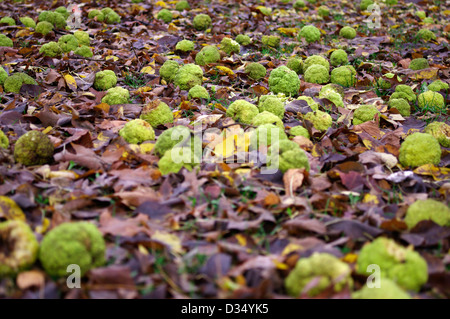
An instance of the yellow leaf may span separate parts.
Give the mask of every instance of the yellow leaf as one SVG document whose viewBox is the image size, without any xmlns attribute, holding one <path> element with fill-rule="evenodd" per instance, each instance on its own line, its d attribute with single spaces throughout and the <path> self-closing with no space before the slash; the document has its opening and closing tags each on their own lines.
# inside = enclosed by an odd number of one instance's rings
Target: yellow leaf
<svg viewBox="0 0 450 319">
<path fill-rule="evenodd" d="M 151 74 L 155 74 L 155 69 L 150 66 L 145 66 L 147 67 L 142 68 L 140 72 L 142 73 Z"/>
<path fill-rule="evenodd" d="M 97 136 L 97 140 L 102 141 L 108 141 L 109 139 L 110 138 L 102 133 L 104 132 L 100 132 Z"/>
<path fill-rule="evenodd" d="M 140 244 L 139 246 L 138 244 L 138 249 L 140 253 L 144 255 L 148 255 L 149 253 L 146 247 Z"/>
<path fill-rule="evenodd" d="M 15 35 L 16 38 L 29 36 L 30 35 L 30 31 L 26 29 L 21 29 L 23 30 L 19 30 Z"/>
<path fill-rule="evenodd" d="M 171 33 L 175 33 L 180 31 L 180 28 L 176 27 L 174 23 L 170 23 L 168 27 L 168 32 Z"/>
<path fill-rule="evenodd" d="M 140 153 L 145 154 L 146 154 L 150 153 L 153 149 L 155 145 L 156 144 L 148 143 L 144 143 L 139 146 L 139 149 Z"/>
<path fill-rule="evenodd" d="M 155 5 L 163 7 L 166 7 L 166 3 L 163 1 L 159 1 L 155 3 Z"/>
<path fill-rule="evenodd" d="M 44 234 L 48 229 L 50 225 L 50 220 L 48 218 L 44 218 L 41 225 L 37 226 L 35 230 L 36 230 L 37 233 Z"/>
<path fill-rule="evenodd" d="M 238 242 L 240 245 L 245 247 L 247 245 L 247 241 L 245 237 L 246 236 L 244 236 L 241 234 L 237 234 L 235 237 Z"/>
<path fill-rule="evenodd" d="M 149 86 L 146 86 L 138 88 L 135 92 L 138 93 L 142 93 L 151 91 L 153 89 Z"/>
<path fill-rule="evenodd" d="M 113 61 L 117 61 L 119 58 L 115 56 L 109 55 L 110 56 L 106 56 L 105 59 L 106 60 L 113 59 Z"/>
<path fill-rule="evenodd" d="M 65 74 L 64 77 L 65 81 L 67 85 L 72 91 L 76 91 L 77 89 L 77 85 L 75 79 L 69 74 Z"/>
<path fill-rule="evenodd" d="M 52 126 L 49 126 L 45 128 L 42 132 L 43 134 L 47 134 L 53 129 Z"/>
<path fill-rule="evenodd" d="M 434 180 L 439 181 L 446 180 L 450 180 L 450 168 L 442 167 L 438 167 L 432 164 L 425 164 L 413 170 L 413 172 L 419 175 L 423 175 L 432 176 Z"/>
<path fill-rule="evenodd" d="M 234 76 L 235 75 L 232 70 L 224 66 L 217 66 L 216 68 L 220 70 L 221 71 L 223 71 L 221 72 L 230 76 Z"/>
<path fill-rule="evenodd" d="M 353 253 L 350 253 L 346 254 L 342 260 L 347 263 L 355 263 L 358 257 L 358 255 Z"/>
<path fill-rule="evenodd" d="M 158 231 L 157 231 L 152 235 L 152 239 L 157 240 L 169 246 L 172 251 L 173 252 L 178 253 L 182 253 L 183 251 L 181 243 L 181 240 L 175 235 L 169 233 Z"/>
<path fill-rule="evenodd" d="M 284 249 L 282 253 L 281 254 L 282 256 L 286 256 L 293 252 L 303 249 L 304 248 L 300 245 L 293 243 L 289 243 Z"/>
<path fill-rule="evenodd" d="M 319 157 L 321 156 L 318 151 L 317 148 L 318 148 L 317 144 L 314 144 L 314 146 L 311 152 L 311 155 L 314 157 Z"/>
<path fill-rule="evenodd" d="M 251 171 L 251 169 L 238 168 L 240 169 L 236 169 L 235 172 L 236 174 L 241 175 L 249 174 Z"/>
<path fill-rule="evenodd" d="M 298 28 L 278 28 L 277 30 L 281 33 L 288 36 L 295 36 L 298 32 Z"/>
<path fill-rule="evenodd" d="M 365 195 L 363 199 L 363 203 L 374 204 L 376 205 L 379 204 L 379 201 L 376 195 L 369 194 L 365 194 Z"/>
<path fill-rule="evenodd" d="M 363 139 L 362 143 L 363 141 L 363 144 L 367 147 L 365 148 L 371 149 L 372 147 L 372 142 L 368 140 Z"/>
<path fill-rule="evenodd" d="M 217 158 L 227 158 L 232 156 L 235 152 L 235 141 L 234 136 L 229 136 L 229 137 L 223 140 L 219 144 L 218 143 L 214 149 L 214 152 Z"/>
<path fill-rule="evenodd" d="M 284 263 L 277 261 L 279 260 L 273 259 L 273 261 L 277 269 L 285 270 L 289 268 L 288 265 L 287 265 Z"/>
<path fill-rule="evenodd" d="M 437 76 L 439 69 L 435 68 L 426 68 L 428 69 L 418 70 L 411 74 L 411 78 L 414 80 L 420 80 L 425 79 L 429 80 L 433 79 L 433 80 L 437 79 L 438 76 Z"/>
<path fill-rule="evenodd" d="M 183 112 L 182 110 L 178 110 L 173 113 L 175 119 L 181 118 L 181 117 L 183 113 Z"/>
</svg>

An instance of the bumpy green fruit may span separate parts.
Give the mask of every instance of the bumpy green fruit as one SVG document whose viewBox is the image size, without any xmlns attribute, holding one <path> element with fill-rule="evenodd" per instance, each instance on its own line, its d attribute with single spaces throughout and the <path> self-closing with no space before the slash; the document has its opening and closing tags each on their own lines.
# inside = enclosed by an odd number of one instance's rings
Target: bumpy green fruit
<svg viewBox="0 0 450 319">
<path fill-rule="evenodd" d="M 90 46 L 90 38 L 88 33 L 83 31 L 76 31 L 75 30 L 74 35 L 78 41 L 80 45 Z"/>
<path fill-rule="evenodd" d="M 172 13 L 168 10 L 167 9 L 163 9 L 159 11 L 157 15 L 157 19 L 163 20 L 166 23 L 170 23 L 172 21 L 173 17 Z"/>
<path fill-rule="evenodd" d="M 251 62 L 253 63 L 248 63 L 245 67 L 245 72 L 248 76 L 250 78 L 254 80 L 258 80 L 265 77 L 267 72 L 266 68 L 262 65 L 256 62 Z"/>
<path fill-rule="evenodd" d="M 61 56 L 62 52 L 62 50 L 58 43 L 52 41 L 42 45 L 42 46 L 39 51 L 41 53 L 45 56 L 52 57 L 56 57 Z"/>
<path fill-rule="evenodd" d="M 107 94 L 102 98 L 102 103 L 106 103 L 110 105 L 122 104 L 126 104 L 128 102 L 130 95 L 128 90 L 121 87 L 115 87 L 107 90 Z"/>
<path fill-rule="evenodd" d="M 419 39 L 426 40 L 424 41 L 436 40 L 436 35 L 430 30 L 426 29 L 423 29 L 419 30 L 416 36 Z"/>
<path fill-rule="evenodd" d="M 303 69 L 305 73 L 310 66 L 315 65 L 321 65 L 325 67 L 328 73 L 330 69 L 330 65 L 329 63 L 326 59 L 319 55 L 313 55 L 309 57 L 304 61 Z"/>
<path fill-rule="evenodd" d="M 63 35 L 63 36 L 59 38 L 58 43 L 61 48 L 63 52 L 69 52 L 75 50 L 79 45 L 79 43 L 77 39 L 74 35 Z"/>
<path fill-rule="evenodd" d="M 410 134 L 401 145 L 399 152 L 399 160 L 402 165 L 406 167 L 416 167 L 427 164 L 432 164 L 436 165 L 439 164 L 441 156 L 441 149 L 438 141 L 432 135 L 424 133 L 417 133 Z"/>
<path fill-rule="evenodd" d="M 317 281 L 306 293 L 311 297 L 318 295 L 329 286 L 333 286 L 334 291 L 338 292 L 347 287 L 351 288 L 353 285 L 353 281 L 351 277 L 351 270 L 349 266 L 334 256 L 326 253 L 314 253 L 313 255 L 307 258 L 300 258 L 294 268 L 285 280 L 285 286 L 288 294 L 294 297 L 300 296 L 303 291 L 313 280 Z"/>
<path fill-rule="evenodd" d="M 206 14 L 199 14 L 195 16 L 193 20 L 193 24 L 194 28 L 200 31 L 202 31 L 206 30 L 211 27 L 212 23 L 211 18 Z"/>
<path fill-rule="evenodd" d="M 390 99 L 402 98 L 408 101 L 409 102 L 415 102 L 416 100 L 416 96 L 414 92 L 410 86 L 406 85 L 397 85 L 395 89 L 395 92 L 391 95 Z"/>
<path fill-rule="evenodd" d="M 97 21 L 102 22 L 103 22 L 105 18 L 104 14 L 99 10 L 96 9 L 89 11 L 88 16 L 89 19 L 94 19 L 94 17 Z"/>
<path fill-rule="evenodd" d="M 298 169 L 303 168 L 307 171 L 309 171 L 310 167 L 308 158 L 305 152 L 300 148 L 298 144 L 294 142 L 287 139 L 283 139 L 276 143 L 272 144 L 268 150 L 268 167 L 276 167 L 283 173 L 290 169 Z"/>
<path fill-rule="evenodd" d="M 424 11 L 416 11 L 416 16 L 420 18 L 420 19 L 424 19 L 426 16 L 426 12 Z"/>
<path fill-rule="evenodd" d="M 240 34 L 236 36 L 235 41 L 241 45 L 246 46 L 250 44 L 251 44 L 252 41 L 251 38 L 247 35 Z"/>
<path fill-rule="evenodd" d="M 323 84 L 329 82 L 330 77 L 328 72 L 326 68 L 323 66 L 318 64 L 314 64 L 311 66 L 305 71 L 304 76 L 305 81 L 309 83 L 314 83 Z"/>
<path fill-rule="evenodd" d="M 293 7 L 296 11 L 297 10 L 304 8 L 306 6 L 303 0 L 298 0 L 294 3 Z"/>
<path fill-rule="evenodd" d="M 347 39 L 354 39 L 356 36 L 356 30 L 354 28 L 347 26 L 345 26 L 340 30 L 339 35 Z"/>
<path fill-rule="evenodd" d="M 36 32 L 41 34 L 45 36 L 53 30 L 53 26 L 50 22 L 44 21 L 40 22 L 37 23 L 35 30 Z"/>
<path fill-rule="evenodd" d="M 347 54 L 344 50 L 340 49 L 333 51 L 332 55 L 331 53 L 330 59 L 331 65 L 336 66 L 337 66 L 349 63 L 348 62 L 348 58 Z"/>
<path fill-rule="evenodd" d="M 0 19 L 0 23 L 8 24 L 8 25 L 12 26 L 16 25 L 16 23 L 14 19 L 10 17 L 4 17 Z"/>
<path fill-rule="evenodd" d="M 92 57 L 93 57 L 93 53 L 90 47 L 86 46 L 87 45 L 83 45 L 75 49 L 74 54 L 89 58 Z"/>
<path fill-rule="evenodd" d="M 319 93 L 319 98 L 323 99 L 327 99 L 332 102 L 335 106 L 340 107 L 344 107 L 344 103 L 342 97 L 333 87 L 327 85 L 323 87 L 322 88 Z"/>
<path fill-rule="evenodd" d="M 334 69 L 331 73 L 331 82 L 335 84 L 338 84 L 344 87 L 350 87 L 355 85 L 356 81 L 356 71 L 353 66 L 349 65 L 345 65 Z"/>
<path fill-rule="evenodd" d="M 276 143 L 282 140 L 287 140 L 287 135 L 283 130 L 276 126 L 272 124 L 264 124 L 259 126 L 251 133 L 250 138 L 250 149 L 258 149 L 262 146 L 269 147 L 272 143 Z"/>
<path fill-rule="evenodd" d="M 450 148 L 450 125 L 447 124 L 443 122 L 433 122 L 429 124 L 425 128 L 424 132 L 430 134 L 435 137 L 438 141 L 443 147 Z"/>
<path fill-rule="evenodd" d="M 323 5 L 318 8 L 318 15 L 322 17 L 326 17 L 329 16 L 329 8 L 326 6 Z"/>
<path fill-rule="evenodd" d="M 200 162 L 199 158 L 195 158 L 194 153 L 190 147 L 175 147 L 165 152 L 164 156 L 159 160 L 158 165 L 160 172 L 161 170 L 162 175 L 166 175 L 170 173 L 178 173 L 184 166 L 187 170 L 191 171 L 196 164 Z"/>
<path fill-rule="evenodd" d="M 306 38 L 304 39 L 309 43 L 315 42 L 319 40 L 321 36 L 320 31 L 319 29 L 312 25 L 308 25 L 303 27 L 302 28 L 298 35 L 298 39 L 300 42 L 302 38 Z"/>
<path fill-rule="evenodd" d="M 0 148 L 2 148 L 7 149 L 9 146 L 9 142 L 8 138 L 2 130 L 0 130 Z"/>
<path fill-rule="evenodd" d="M 18 220 L 12 220 L 0 223 L 0 242 L 2 249 L 0 249 L 0 277 L 13 276 L 17 275 L 20 272 L 32 266 L 37 258 L 39 247 L 39 245 L 31 229 L 25 222 Z"/>
<path fill-rule="evenodd" d="M 8 76 L 7 72 L 3 69 L 4 68 L 0 66 L 0 85 L 3 85 L 4 82 Z"/>
<path fill-rule="evenodd" d="M 44 269 L 50 276 L 57 277 L 64 277 L 71 274 L 67 270 L 68 266 L 74 264 L 80 267 L 81 277 L 90 269 L 102 266 L 105 262 L 105 243 L 102 235 L 95 225 L 87 222 L 79 222 L 75 223 L 64 223 L 56 227 L 46 234 L 42 240 L 39 254 L 39 258 Z"/>
<path fill-rule="evenodd" d="M 188 95 L 188 99 L 198 98 L 205 99 L 210 99 L 210 96 L 207 90 L 203 87 L 199 85 L 196 85 L 189 90 Z"/>
<path fill-rule="evenodd" d="M 139 144 L 143 142 L 155 139 L 155 133 L 151 125 L 145 121 L 140 119 L 135 119 L 125 124 L 125 126 L 119 131 L 119 135 L 125 139 L 128 143 L 133 144 Z"/>
<path fill-rule="evenodd" d="M 4 34 L 0 34 L 0 47 L 13 47 L 13 41 L 5 35 Z"/>
<path fill-rule="evenodd" d="M 367 9 L 370 5 L 374 4 L 374 1 L 372 0 L 361 0 L 360 5 L 361 12 L 362 11 L 368 10 Z"/>
<path fill-rule="evenodd" d="M 62 14 L 67 21 L 68 16 L 69 17 L 71 13 L 68 11 L 66 7 L 62 6 L 59 7 L 54 10 L 54 11 L 61 14 L 61 16 Z"/>
<path fill-rule="evenodd" d="M 201 65 L 206 65 L 206 64 L 218 62 L 220 59 L 220 53 L 216 46 L 208 45 L 210 46 L 206 46 L 198 53 L 197 54 L 195 60 L 196 64 Z"/>
<path fill-rule="evenodd" d="M 271 112 L 263 111 L 255 116 L 253 120 L 252 125 L 257 126 L 265 124 L 273 124 L 280 128 L 284 130 L 284 125 L 280 118 L 272 113 Z"/>
<path fill-rule="evenodd" d="M 259 102 L 258 107 L 260 112 L 268 111 L 269 112 L 277 116 L 281 119 L 283 119 L 285 111 L 284 104 L 279 98 L 273 95 L 263 95 L 265 96 L 261 96 Z"/>
<path fill-rule="evenodd" d="M 269 77 L 268 81 L 269 85 L 269 89 L 275 94 L 282 93 L 286 95 L 297 96 L 300 88 L 300 81 L 296 72 L 291 70 L 285 66 L 281 66 L 272 70 Z"/>
<path fill-rule="evenodd" d="M 432 199 L 425 200 L 418 200 L 409 206 L 404 220 L 407 225 L 409 229 L 414 228 L 415 225 L 421 221 L 426 220 L 430 220 L 441 226 L 450 226 L 450 208 L 445 204 Z"/>
<path fill-rule="evenodd" d="M 357 125 L 361 124 L 365 122 L 374 120 L 375 115 L 380 113 L 377 108 L 373 105 L 361 105 L 355 111 L 353 117 L 353 125 Z"/>
<path fill-rule="evenodd" d="M 196 85 L 201 85 L 203 81 L 203 71 L 198 65 L 192 64 L 186 64 L 180 68 L 177 72 L 174 80 L 174 84 L 179 87 L 183 90 L 188 90 Z"/>
<path fill-rule="evenodd" d="M 173 123 L 173 115 L 172 111 L 169 106 L 165 103 L 158 100 L 155 100 L 145 106 L 141 112 L 140 119 L 147 121 L 151 126 L 155 128 L 161 125 L 169 123 Z"/>
<path fill-rule="evenodd" d="M 113 70 L 105 70 L 105 71 L 101 71 L 96 73 L 95 75 L 94 86 L 97 90 L 107 90 L 113 87 L 117 84 L 117 78 Z"/>
<path fill-rule="evenodd" d="M 195 46 L 194 42 L 193 41 L 185 40 L 180 40 L 176 45 L 175 49 L 180 51 L 184 51 L 185 52 L 194 50 Z"/>
<path fill-rule="evenodd" d="M 158 138 L 154 148 L 157 155 L 162 156 L 169 150 L 175 147 L 175 146 L 180 147 L 188 147 L 192 149 L 197 141 L 191 136 L 191 130 L 187 127 L 179 125 L 181 126 L 175 126 L 169 129 L 164 131 Z"/>
<path fill-rule="evenodd" d="M 180 67 L 180 66 L 177 61 L 170 60 L 166 60 L 162 66 L 161 67 L 159 72 L 162 79 L 163 79 L 168 83 L 170 83 L 174 81 L 176 74 Z"/>
<path fill-rule="evenodd" d="M 227 37 L 224 37 L 221 42 L 220 45 L 221 50 L 225 52 L 228 55 L 234 54 L 232 53 L 239 54 L 240 52 L 240 47 L 239 43 Z"/>
<path fill-rule="evenodd" d="M 31 18 L 27 16 L 28 17 L 23 17 L 19 19 L 21 23 L 25 26 L 29 28 L 35 28 L 36 26 L 36 22 Z"/>
<path fill-rule="evenodd" d="M 279 36 L 271 36 L 263 35 L 261 41 L 264 45 L 275 48 L 279 47 L 280 43 L 281 40 Z"/>
<path fill-rule="evenodd" d="M 307 129 L 300 125 L 293 127 L 289 130 L 289 134 L 293 136 L 301 136 L 305 137 L 309 139 L 310 137 L 309 133 Z"/>
<path fill-rule="evenodd" d="M 411 296 L 400 287 L 393 281 L 387 278 L 382 278 L 380 281 L 380 287 L 369 287 L 368 285 L 364 285 L 362 289 L 353 293 L 352 294 L 352 299 L 411 299 Z"/>
<path fill-rule="evenodd" d="M 443 90 L 448 90 L 450 85 L 440 80 L 437 80 L 433 82 L 428 86 L 428 89 L 431 91 L 435 91 L 435 92 Z"/>
<path fill-rule="evenodd" d="M 319 110 L 312 112 L 308 112 L 304 117 L 304 119 L 310 121 L 316 129 L 322 132 L 326 131 L 327 129 L 331 127 L 332 123 L 332 119 L 330 115 L 328 113 Z"/>
<path fill-rule="evenodd" d="M 235 120 L 245 124 L 250 124 L 252 123 L 255 116 L 259 113 L 258 108 L 254 105 L 244 100 L 237 100 L 232 103 L 231 103 L 226 112 L 227 116 L 231 117 Z"/>
<path fill-rule="evenodd" d="M 5 79 L 4 84 L 4 90 L 7 92 L 19 93 L 22 86 L 22 85 L 26 84 L 30 84 L 37 85 L 37 83 L 33 78 L 28 75 L 24 73 L 15 73 Z"/>
<path fill-rule="evenodd" d="M 302 59 L 294 56 L 294 57 L 289 58 L 286 65 L 288 68 L 294 71 L 298 74 L 304 73 L 303 72 L 303 63 Z"/>
<path fill-rule="evenodd" d="M 410 106 L 407 100 L 403 99 L 399 98 L 401 99 L 390 99 L 388 104 L 390 108 L 394 108 L 398 110 L 402 116 L 410 116 Z"/>
<path fill-rule="evenodd" d="M 179 11 L 188 10 L 190 10 L 191 9 L 190 4 L 185 0 L 181 0 L 183 1 L 178 1 L 176 4 L 175 9 Z"/>
<path fill-rule="evenodd" d="M 120 17 L 113 9 L 109 8 L 103 8 L 101 11 L 101 12 L 104 16 L 104 21 L 108 24 L 120 23 L 121 19 Z"/>
<path fill-rule="evenodd" d="M 423 93 L 421 93 L 418 97 L 418 104 L 419 108 L 423 109 L 424 108 L 431 108 L 444 109 L 445 107 L 445 102 L 443 96 L 439 93 L 431 91 L 427 91 Z"/>
<path fill-rule="evenodd" d="M 380 274 L 382 278 L 387 278 L 392 280 L 402 287 L 409 290 L 418 291 L 423 284 L 427 282 L 428 278 L 427 263 L 418 253 L 409 248 L 405 248 L 399 245 L 394 241 L 388 238 L 380 237 L 375 240 L 371 243 L 365 245 L 361 250 L 357 262 L 357 272 L 361 274 L 369 275 L 373 272 L 367 267 L 374 264 L 380 266 Z"/>
<path fill-rule="evenodd" d="M 420 70 L 424 69 L 429 68 L 429 64 L 427 60 L 424 58 L 418 58 L 412 60 L 409 66 L 410 69 L 415 70 Z"/>
<path fill-rule="evenodd" d="M 64 29 L 67 25 L 65 17 L 61 14 L 56 12 L 46 11 L 42 11 L 44 12 L 41 12 L 38 18 L 39 22 L 46 21 L 52 24 L 55 28 L 60 29 Z"/>
<path fill-rule="evenodd" d="M 53 159 L 54 146 L 49 137 L 41 132 L 37 131 L 30 131 L 20 137 L 15 144 L 14 151 L 14 157 L 17 162 L 27 166 L 37 165 L 41 165 L 49 163 Z"/>
</svg>

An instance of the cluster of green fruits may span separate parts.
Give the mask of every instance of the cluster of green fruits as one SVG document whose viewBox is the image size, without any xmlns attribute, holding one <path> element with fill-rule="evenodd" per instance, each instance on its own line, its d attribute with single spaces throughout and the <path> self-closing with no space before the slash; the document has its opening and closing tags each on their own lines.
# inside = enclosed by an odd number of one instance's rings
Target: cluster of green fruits
<svg viewBox="0 0 450 319">
<path fill-rule="evenodd" d="M 105 261 L 105 242 L 101 233 L 94 224 L 84 222 L 64 223 L 55 227 L 47 233 L 39 244 L 33 232 L 26 222 L 21 220 L 10 220 L 0 223 L 0 242 L 9 248 L 0 251 L 0 278 L 10 276 L 15 276 L 19 273 L 32 267 L 38 259 L 48 275 L 55 278 L 64 277 L 69 276 L 68 265 L 78 265 L 80 268 L 80 275 L 82 276 L 91 269 L 104 265 Z M 14 201 L 7 197 L 0 196 L 0 211 L 7 206 L 11 209 L 20 209 Z"/>
</svg>

